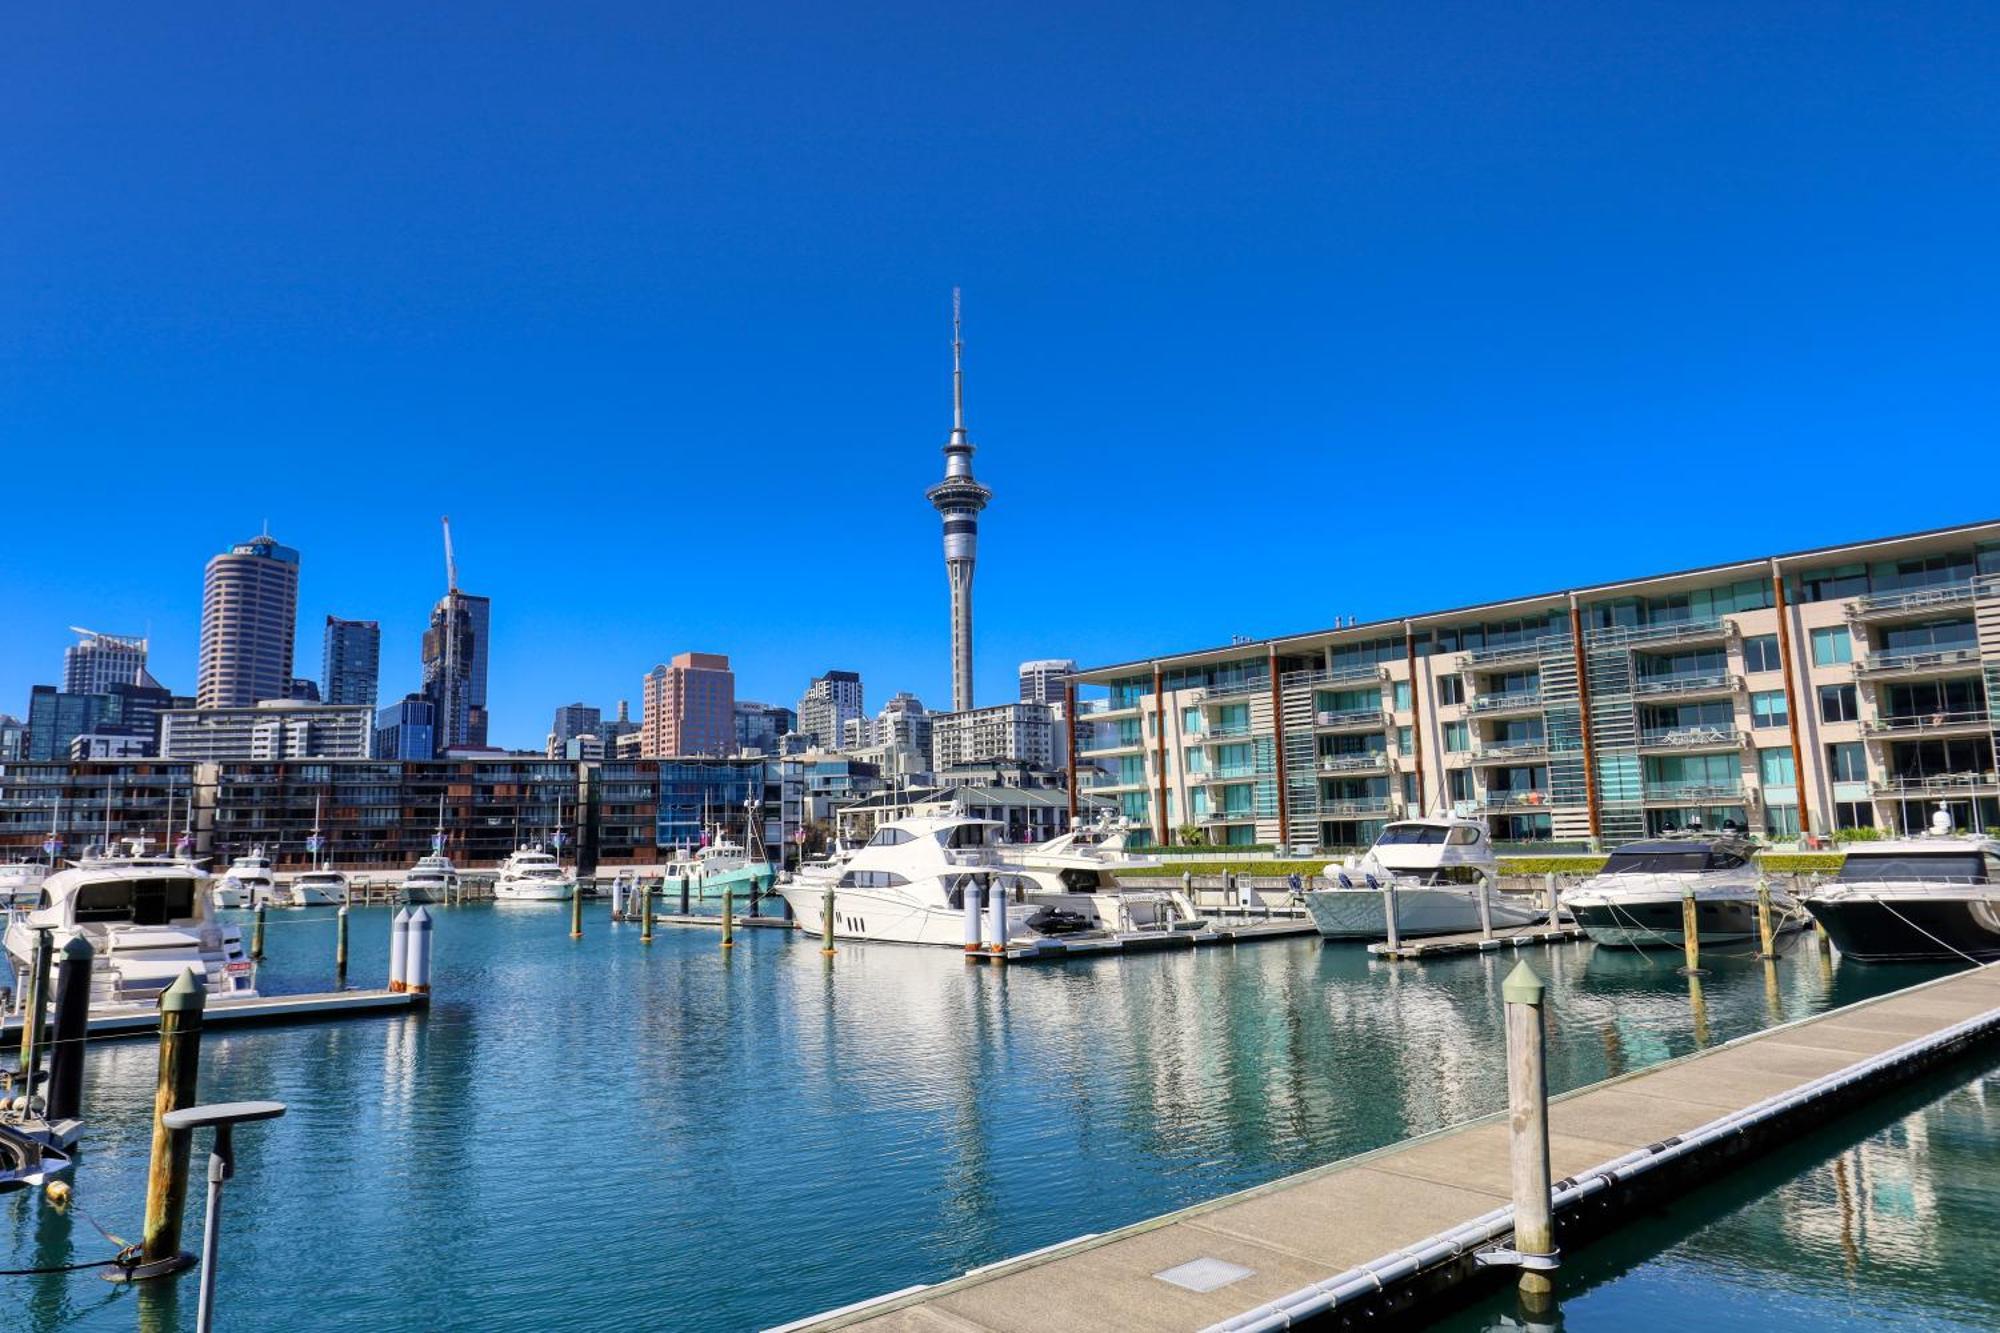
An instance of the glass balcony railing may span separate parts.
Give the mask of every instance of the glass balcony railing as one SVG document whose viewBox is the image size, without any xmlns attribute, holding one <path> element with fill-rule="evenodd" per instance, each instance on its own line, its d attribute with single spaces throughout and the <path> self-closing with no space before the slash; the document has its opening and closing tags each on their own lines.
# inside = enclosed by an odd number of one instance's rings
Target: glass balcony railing
<svg viewBox="0 0 2000 1333">
<path fill-rule="evenodd" d="M 1920 587 L 1875 593 L 1855 599 L 1851 609 L 1852 618 L 1859 619 L 1952 608 L 1971 604 L 1974 597 L 1972 580 L 1965 580 Z"/>
<path fill-rule="evenodd" d="M 1376 682 L 1382 678 L 1380 665 L 1371 663 L 1355 666 L 1283 673 L 1280 679 L 1282 688 L 1298 688 Z"/>
<path fill-rule="evenodd" d="M 1866 659 L 1855 664 L 1855 675 L 1863 677 L 1951 670 L 1977 665 L 1980 661 L 1980 652 L 1976 646 L 1871 653 Z"/>
<path fill-rule="evenodd" d="M 1208 743 L 1252 736 L 1254 732 L 1252 724 L 1246 721 L 1223 724 L 1213 724 L 1200 734 L 1204 743 Z"/>
<path fill-rule="evenodd" d="M 1896 797 L 1916 797 L 1958 794 L 1980 794 L 2000 788 L 2000 771 L 1973 771 L 1913 777 L 1893 777 L 1871 783 L 1871 789 L 1877 796 Z"/>
<path fill-rule="evenodd" d="M 1885 715 L 1862 722 L 1862 730 L 1869 734 L 1917 733 L 1973 728 L 1986 729 L 2000 724 L 1994 717 L 1984 710 L 1959 710 L 1903 715 Z"/>
<path fill-rule="evenodd" d="M 1379 753 L 1346 755 L 1321 755 L 1317 765 L 1322 772 L 1353 772 L 1376 771 L 1385 768 L 1388 762 L 1386 754 Z"/>
<path fill-rule="evenodd" d="M 1322 800 L 1319 804 L 1320 815 L 1360 815 L 1386 813 L 1390 808 L 1390 798 L 1385 796 L 1334 800 Z"/>
<path fill-rule="evenodd" d="M 1481 693 L 1471 699 L 1469 706 L 1473 713 L 1492 713 L 1510 711 L 1535 711 L 1541 708 L 1541 696 L 1538 690 Z"/>
<path fill-rule="evenodd" d="M 1740 803 L 1745 796 L 1741 781 L 1714 783 L 1650 783 L 1645 786 L 1644 798 L 1648 803 L 1690 804 Z"/>
<path fill-rule="evenodd" d="M 1645 729 L 1640 733 L 1638 743 L 1641 748 L 1697 749 L 1737 746 L 1741 740 L 1741 735 L 1733 724 L 1696 724 L 1692 725 Z"/>
<path fill-rule="evenodd" d="M 1323 728 L 1387 727 L 1388 723 L 1387 715 L 1378 710 L 1370 709 L 1340 711 L 1320 711 L 1315 714 L 1315 727 Z"/>
<path fill-rule="evenodd" d="M 1474 752 L 1475 761 L 1481 763 L 1495 763 L 1541 757 L 1547 753 L 1547 744 L 1545 740 L 1538 739 L 1486 744 L 1479 747 Z"/>
<path fill-rule="evenodd" d="M 1538 789 L 1523 791 L 1498 791 L 1490 790 L 1477 802 L 1480 809 L 1488 811 L 1515 811 L 1545 808 L 1551 804 L 1549 792 Z"/>
<path fill-rule="evenodd" d="M 1660 622 L 1646 625 L 1614 627 L 1587 631 L 1587 643 L 1594 648 L 1625 646 L 1644 646 L 1726 638 L 1732 629 L 1726 620 L 1716 617 L 1707 617 Z"/>
<path fill-rule="evenodd" d="M 1736 688 L 1737 678 L 1727 671 L 1672 673 L 1639 678 L 1634 681 L 1633 694 L 1645 696 L 1666 696 L 1727 691 Z"/>
</svg>

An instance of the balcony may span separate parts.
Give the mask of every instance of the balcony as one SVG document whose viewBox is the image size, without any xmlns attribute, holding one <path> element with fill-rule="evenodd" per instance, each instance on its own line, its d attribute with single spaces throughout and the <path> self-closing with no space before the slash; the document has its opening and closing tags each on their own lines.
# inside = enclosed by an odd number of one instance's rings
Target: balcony
<svg viewBox="0 0 2000 1333">
<path fill-rule="evenodd" d="M 1525 759 L 1533 759 L 1545 757 L 1547 753 L 1547 743 L 1543 739 L 1499 744 L 1489 744 L 1478 747 L 1474 753 L 1475 762 L 1482 764 L 1507 763 Z"/>
<path fill-rule="evenodd" d="M 1912 798 L 1982 795 L 2000 791 L 2000 773 L 1988 771 L 1944 774 L 1921 777 L 1897 777 L 1870 783 L 1873 795 L 1890 798 Z"/>
<path fill-rule="evenodd" d="M 1207 825 L 1254 822 L 1259 816 L 1254 809 L 1215 811 L 1198 817 L 1196 822 Z"/>
<path fill-rule="evenodd" d="M 1201 743 L 1206 744 L 1224 742 L 1249 737 L 1255 734 L 1252 722 L 1245 721 L 1232 723 L 1211 725 L 1200 734 Z"/>
<path fill-rule="evenodd" d="M 1864 660 L 1855 662 L 1854 671 L 1857 678 L 1870 679 L 1956 672 L 1961 672 L 1978 666 L 1981 657 L 1977 647 L 1873 653 Z"/>
<path fill-rule="evenodd" d="M 1367 754 L 1345 755 L 1321 755 L 1316 764 L 1321 773 L 1361 773 L 1385 771 L 1388 765 L 1387 754 L 1378 752 Z"/>
<path fill-rule="evenodd" d="M 1969 710 L 1913 715 L 1886 715 L 1862 722 L 1862 733 L 1870 735 L 1915 735 L 1981 732 L 2000 727 L 2000 722 L 1983 710 Z"/>
<path fill-rule="evenodd" d="M 1694 751 L 1736 748 L 1745 743 L 1745 737 L 1732 725 L 1703 724 L 1650 729 L 1640 732 L 1637 748 L 1689 752 Z"/>
<path fill-rule="evenodd" d="M 1378 710 L 1364 709 L 1344 711 L 1322 711 L 1315 714 L 1314 724 L 1316 729 L 1333 731 L 1374 730 L 1384 730 L 1392 724 L 1388 715 Z"/>
<path fill-rule="evenodd" d="M 1855 599 L 1848 611 L 1849 620 L 1856 623 L 1922 615 L 1937 611 L 1970 607 L 1974 602 L 1973 582 L 1968 580 L 1917 588 L 1873 594 Z"/>
<path fill-rule="evenodd" d="M 1489 791 L 1480 797 L 1476 804 L 1481 813 L 1503 813 L 1544 810 L 1552 804 L 1547 791 L 1536 789 L 1525 791 Z"/>
<path fill-rule="evenodd" d="M 1740 782 L 1709 784 L 1649 784 L 1644 791 L 1643 800 L 1648 805 L 1692 805 L 1743 804 L 1746 798 L 1745 790 Z"/>
<path fill-rule="evenodd" d="M 1469 699 L 1468 708 L 1472 713 L 1485 716 L 1495 716 L 1513 713 L 1539 713 L 1542 709 L 1541 695 L 1538 690 L 1478 694 Z"/>
<path fill-rule="evenodd" d="M 1254 678 L 1201 688 L 1193 696 L 1194 700 L 1204 706 L 1240 701 L 1248 696 L 1269 693 L 1270 683 L 1267 676 L 1259 675 Z"/>
<path fill-rule="evenodd" d="M 1081 759 L 1095 756 L 1108 756 L 1122 753 L 1143 751 L 1146 743 L 1142 738 L 1117 739 L 1078 746 L 1077 754 Z"/>
<path fill-rule="evenodd" d="M 1520 643 L 1482 648 L 1458 653 L 1455 664 L 1462 670 L 1493 667 L 1508 664 L 1523 664 L 1540 661 L 1545 651 L 1568 647 L 1567 635 L 1546 637 Z"/>
<path fill-rule="evenodd" d="M 1319 805 L 1319 812 L 1322 816 L 1359 815 L 1385 815 L 1390 812 L 1391 802 L 1388 796 L 1335 800 L 1322 800 Z"/>
<path fill-rule="evenodd" d="M 1676 673 L 1635 679 L 1632 692 L 1635 696 L 1650 697 L 1684 697 L 1708 694 L 1733 693 L 1740 683 L 1740 678 L 1728 672 L 1699 672 L 1695 673 Z"/>
<path fill-rule="evenodd" d="M 1380 664 L 1367 664 L 1359 666 L 1283 673 L 1280 678 L 1281 687 L 1286 689 L 1375 683 L 1385 678 Z"/>
<path fill-rule="evenodd" d="M 1735 633 L 1733 625 L 1720 617 L 1674 621 L 1647 625 L 1610 628 L 1586 632 L 1587 643 L 1593 649 L 1623 647 L 1647 647 L 1693 643 L 1725 641 Z"/>
</svg>

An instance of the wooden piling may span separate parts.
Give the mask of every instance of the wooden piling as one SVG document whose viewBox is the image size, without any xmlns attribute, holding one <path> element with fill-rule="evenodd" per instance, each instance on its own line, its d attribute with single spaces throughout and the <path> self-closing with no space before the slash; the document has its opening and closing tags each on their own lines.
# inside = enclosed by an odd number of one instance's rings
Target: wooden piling
<svg viewBox="0 0 2000 1333">
<path fill-rule="evenodd" d="M 88 1030 L 89 991 L 94 951 L 87 939 L 78 933 L 63 948 L 55 988 L 53 1044 L 51 1048 L 50 1075 L 45 1102 L 46 1119 L 52 1122 L 75 1119 L 80 1115 L 82 1076 Z"/>
<path fill-rule="evenodd" d="M 570 898 L 570 927 L 569 936 L 573 939 L 581 939 L 583 934 L 583 899 L 580 886 L 573 886 Z"/>
<path fill-rule="evenodd" d="M 255 908 L 251 956 L 252 960 L 260 960 L 264 958 L 267 906 L 259 903 Z"/>
<path fill-rule="evenodd" d="M 822 901 L 822 928 L 821 932 L 822 954 L 829 957 L 835 954 L 834 937 L 835 892 L 833 883 L 829 881 L 823 892 Z"/>
<path fill-rule="evenodd" d="M 1691 976 L 1699 974 L 1699 943 L 1696 899 L 1691 885 L 1683 888 L 1682 906 L 1683 943 L 1685 960 L 1684 972 Z"/>
<path fill-rule="evenodd" d="M 641 885 L 641 936 L 642 942 L 649 945 L 653 942 L 654 932 L 654 917 L 651 882 L 647 881 Z"/>
<path fill-rule="evenodd" d="M 1389 952 L 1394 953 L 1400 948 L 1397 891 L 1392 876 L 1382 890 L 1387 935 L 1386 940 Z"/>
<path fill-rule="evenodd" d="M 49 998 L 53 949 L 51 928 L 41 927 L 36 930 L 32 959 L 28 971 L 22 1009 L 22 1023 L 19 1053 L 19 1074 L 22 1092 L 32 1100 L 35 1078 L 43 1047 Z"/>
<path fill-rule="evenodd" d="M 1760 874 L 1756 883 L 1758 921 L 1760 941 L 1760 958 L 1769 959 L 1776 958 L 1775 935 L 1772 914 L 1772 900 L 1768 881 Z"/>
<path fill-rule="evenodd" d="M 170 1130 L 163 1121 L 166 1113 L 196 1105 L 200 1050 L 206 992 L 192 971 L 183 974 L 162 994 L 159 1003 L 160 1036 L 154 1118 L 140 1268 L 153 1270 L 147 1276 L 162 1276 L 194 1263 L 193 1257 L 180 1251 L 192 1130 Z"/>
<path fill-rule="evenodd" d="M 349 908 L 344 904 L 337 909 L 336 916 L 335 966 L 337 982 L 344 984 L 348 968 L 349 952 Z"/>
<path fill-rule="evenodd" d="M 725 885 L 722 896 L 721 937 L 721 948 L 730 949 L 734 948 L 733 933 L 734 899 L 733 886 Z"/>
<path fill-rule="evenodd" d="M 1502 984 L 1506 1023 L 1511 1179 L 1514 1210 L 1514 1250 L 1520 1260 L 1518 1291 L 1523 1310 L 1531 1314 L 1545 1313 L 1553 1303 L 1553 1271 L 1558 1261 L 1553 1224 L 1543 1017 L 1544 985 L 1535 970 L 1522 960 Z"/>
</svg>

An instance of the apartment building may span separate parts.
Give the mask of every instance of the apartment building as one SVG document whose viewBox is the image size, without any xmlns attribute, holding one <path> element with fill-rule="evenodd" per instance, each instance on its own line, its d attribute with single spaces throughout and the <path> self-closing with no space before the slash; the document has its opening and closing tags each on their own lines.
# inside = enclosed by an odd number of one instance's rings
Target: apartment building
<svg viewBox="0 0 2000 1333">
<path fill-rule="evenodd" d="M 1389 818 L 1447 805 L 1485 815 L 1496 840 L 1606 845 L 1676 830 L 1736 826 L 1780 839 L 1853 827 L 1920 830 L 1942 805 L 1960 827 L 2000 827 L 2000 775 L 1994 771 L 2000 694 L 2000 521 L 1808 551 L 1084 670 L 1070 683 L 1083 749 L 1068 764 L 1074 788 L 1080 761 L 1088 785 L 1162 840 L 1192 831 L 1210 843 L 1340 848 L 1367 844 Z"/>
</svg>

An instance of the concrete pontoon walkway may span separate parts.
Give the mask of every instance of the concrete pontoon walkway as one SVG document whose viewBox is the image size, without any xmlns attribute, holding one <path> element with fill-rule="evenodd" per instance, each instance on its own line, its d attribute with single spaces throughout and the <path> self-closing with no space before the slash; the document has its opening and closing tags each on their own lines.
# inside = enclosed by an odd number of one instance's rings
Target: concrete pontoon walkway
<svg viewBox="0 0 2000 1333">
<path fill-rule="evenodd" d="M 303 1022 L 366 1016 L 386 1016 L 425 1008 L 429 995 L 370 988 L 323 993 L 210 999 L 203 1010 L 203 1026 L 208 1030 L 232 1026 Z M 94 1005 L 89 1012 L 88 1036 L 144 1036 L 158 1032 L 159 1016 L 157 1004 L 129 1004 L 125 1005 Z M 0 1042 L 17 1041 L 23 1021 L 18 1013 L 0 1020 Z"/>
<path fill-rule="evenodd" d="M 916 1288 L 786 1326 L 788 1330 L 859 1327 L 878 1333 L 1032 1333 L 1076 1329 L 1198 1329 L 1229 1320 L 1510 1204 L 1508 1134 L 1503 1113 L 1111 1232 L 1067 1242 L 929 1287 Z M 1625 1154 L 1683 1136 L 1714 1120 L 1914 1041 L 1978 1019 L 1974 1033 L 1940 1040 L 1843 1096 L 1879 1095 L 1982 1034 L 2000 1035 L 2000 965 L 1964 972 L 1787 1025 L 1564 1095 L 1550 1104 L 1552 1167 L 1556 1178 L 1577 1175 Z M 1789 1136 L 1811 1120 L 1803 1110 L 1794 1120 L 1771 1122 L 1767 1133 Z M 1433 1293 L 1473 1271 L 1469 1256 L 1451 1274 L 1433 1275 Z M 1612 1222 L 1573 1217 L 1585 1233 Z M 1384 1294 L 1401 1313 L 1409 1306 Z"/>
</svg>

